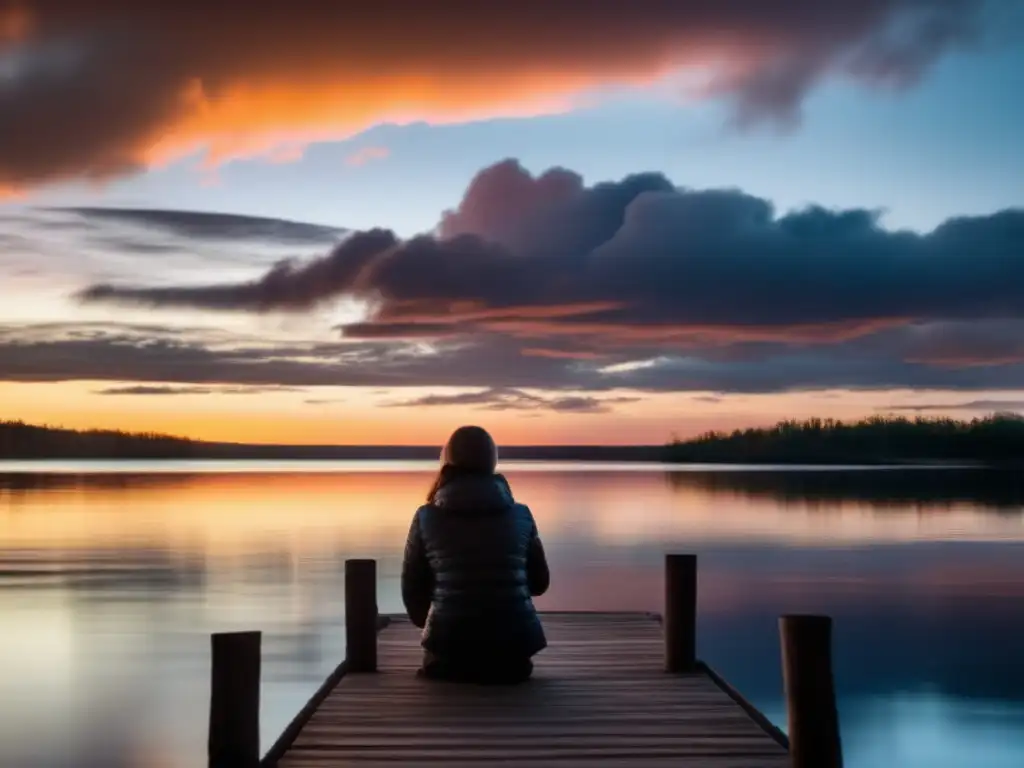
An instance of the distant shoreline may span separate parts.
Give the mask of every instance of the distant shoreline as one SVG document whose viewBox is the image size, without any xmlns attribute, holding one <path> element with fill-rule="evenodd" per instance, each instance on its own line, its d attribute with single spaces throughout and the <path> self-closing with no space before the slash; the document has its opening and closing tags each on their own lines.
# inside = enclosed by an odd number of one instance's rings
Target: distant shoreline
<svg viewBox="0 0 1024 768">
<path fill-rule="evenodd" d="M 668 457 L 664 446 L 508 446 L 501 449 L 499 458 L 504 462 L 572 462 L 606 464 L 662 465 L 668 469 L 699 466 L 718 467 L 827 469 L 832 468 L 866 469 L 885 468 L 948 468 L 952 469 L 1017 468 L 1024 470 L 1024 461 L 986 461 L 974 459 L 899 459 L 861 457 L 801 459 L 780 458 L 679 460 Z M 437 461 L 439 450 L 431 446 L 266 446 L 240 445 L 237 451 L 234 446 L 210 445 L 214 450 L 186 455 L 84 455 L 0 456 L 0 463 L 91 462 L 193 462 L 197 463 L 240 462 L 329 462 L 352 461 L 364 462 Z"/>
<path fill-rule="evenodd" d="M 198 443 L 199 451 L 190 458 L 236 460 L 293 460 L 428 461 L 439 460 L 440 446 L 364 446 L 358 445 L 336 446 L 307 446 L 207 443 Z M 663 462 L 667 460 L 666 446 L 569 446 L 502 446 L 499 453 L 502 459 L 518 461 L 588 461 L 621 462 Z"/>
<path fill-rule="evenodd" d="M 706 434 L 696 438 L 659 445 L 504 445 L 500 450 L 502 459 L 514 461 L 560 461 L 715 465 L 840 466 L 1024 466 L 1024 419 L 1006 416 L 995 416 L 966 422 L 934 419 L 915 420 L 876 418 L 850 424 L 829 420 L 783 422 L 771 428 Z M 379 445 L 286 445 L 209 442 L 152 433 L 129 433 L 106 430 L 81 431 L 0 420 L 0 461 L 115 460 L 344 461 L 437 461 L 441 449 L 437 446 Z"/>
<path fill-rule="evenodd" d="M 439 460 L 440 445 L 316 445 L 254 444 L 204 441 L 153 433 L 131 433 L 108 430 L 78 430 L 27 424 L 16 421 L 0 421 L 0 460 L 127 460 L 131 459 L 170 460 Z M 538 446 L 504 445 L 500 450 L 502 458 L 513 460 L 564 461 L 658 462 L 667 461 L 667 445 L 554 445 Z"/>
</svg>

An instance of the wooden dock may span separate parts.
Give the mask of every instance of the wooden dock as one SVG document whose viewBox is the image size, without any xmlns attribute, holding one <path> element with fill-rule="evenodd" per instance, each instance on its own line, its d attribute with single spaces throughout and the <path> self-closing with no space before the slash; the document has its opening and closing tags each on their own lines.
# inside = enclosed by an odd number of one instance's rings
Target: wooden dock
<svg viewBox="0 0 1024 768">
<path fill-rule="evenodd" d="M 801 741 L 791 749 L 787 737 L 693 654 L 695 613 L 695 558 L 667 563 L 666 620 L 649 613 L 542 613 L 550 646 L 535 658 L 534 678 L 519 686 L 474 686 L 426 680 L 415 676 L 422 656 L 419 631 L 402 616 L 377 617 L 375 596 L 367 595 L 377 580 L 372 561 L 361 561 L 346 572 L 348 658 L 325 683 L 261 760 L 258 756 L 258 633 L 238 633 L 234 652 L 225 651 L 226 635 L 214 636 L 214 694 L 211 706 L 210 768 L 323 768 L 353 765 L 378 766 L 556 766 L 566 768 L 589 766 L 661 766 L 723 768 L 839 768 L 841 761 L 828 647 L 830 623 L 821 617 L 789 617 L 782 620 L 784 661 L 791 733 Z M 240 691 L 250 701 L 227 706 L 231 690 Z M 257 704 L 251 703 L 254 678 Z M 217 636 L 221 643 L 219 673 Z"/>
</svg>

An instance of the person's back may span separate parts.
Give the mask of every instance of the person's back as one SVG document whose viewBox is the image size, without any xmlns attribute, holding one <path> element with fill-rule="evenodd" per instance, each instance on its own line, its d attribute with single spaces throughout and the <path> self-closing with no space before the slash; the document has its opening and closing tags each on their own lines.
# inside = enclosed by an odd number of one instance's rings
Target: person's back
<svg viewBox="0 0 1024 768">
<path fill-rule="evenodd" d="M 412 622 L 424 629 L 422 644 L 425 649 L 424 673 L 431 677 L 480 682 L 515 682 L 527 678 L 532 670 L 531 657 L 545 647 L 546 639 L 531 598 L 547 590 L 550 575 L 533 516 L 527 507 L 515 502 L 505 478 L 494 473 L 497 452 L 488 434 L 480 428 L 464 427 L 452 435 L 442 457 L 442 469 L 425 505 L 416 511 L 407 542 L 402 577 L 403 599 Z"/>
</svg>

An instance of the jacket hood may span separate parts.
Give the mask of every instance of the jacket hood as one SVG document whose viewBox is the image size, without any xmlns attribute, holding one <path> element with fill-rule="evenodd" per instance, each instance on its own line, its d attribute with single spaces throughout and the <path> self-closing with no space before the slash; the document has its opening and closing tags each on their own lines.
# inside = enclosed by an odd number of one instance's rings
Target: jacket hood
<svg viewBox="0 0 1024 768">
<path fill-rule="evenodd" d="M 493 475 L 466 475 L 453 478 L 444 484 L 435 495 L 433 504 L 440 509 L 489 511 L 511 507 L 515 503 L 507 480 L 500 474 Z"/>
</svg>

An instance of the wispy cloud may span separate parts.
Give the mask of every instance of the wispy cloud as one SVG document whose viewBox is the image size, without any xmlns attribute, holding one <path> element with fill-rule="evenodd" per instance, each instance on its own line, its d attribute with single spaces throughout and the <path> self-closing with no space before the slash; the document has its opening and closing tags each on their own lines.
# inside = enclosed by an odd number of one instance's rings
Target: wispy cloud
<svg viewBox="0 0 1024 768">
<path fill-rule="evenodd" d="M 611 411 L 614 405 L 638 402 L 640 398 L 627 396 L 607 397 L 551 395 L 545 396 L 528 393 L 515 389 L 497 387 L 483 390 L 449 395 L 428 395 L 417 398 L 386 403 L 385 406 L 402 408 L 472 406 L 480 410 L 503 411 L 549 411 L 563 413 L 605 413 Z"/>
<path fill-rule="evenodd" d="M 599 406 L 573 397 L 645 392 L 740 393 L 849 389 L 1024 390 L 1024 364 L 954 367 L 906 363 L 901 357 L 906 341 L 900 338 L 875 338 L 797 348 L 782 343 L 721 357 L 718 347 L 689 349 L 683 355 L 663 354 L 651 365 L 615 366 L 612 373 L 599 361 L 523 356 L 519 339 L 488 334 L 424 348 L 416 343 L 389 340 L 316 342 L 274 341 L 223 331 L 118 325 L 49 323 L 0 326 L 0 382 L 108 381 L 112 385 L 207 386 L 368 387 L 392 399 L 399 388 L 474 388 L 472 394 L 430 396 L 419 403 L 407 400 L 401 404 L 487 406 L 505 410 L 537 403 L 508 393 L 510 389 L 540 398 L 562 410 L 588 410 Z M 604 358 L 610 362 L 644 358 L 643 347 L 624 347 Z"/>
<path fill-rule="evenodd" d="M 47 209 L 79 217 L 86 223 L 94 221 L 114 223 L 164 232 L 184 238 L 213 239 L 234 242 L 254 241 L 314 245 L 334 244 L 346 233 L 345 229 L 288 220 L 233 214 L 180 210 L 101 207 L 71 207 Z"/>
<path fill-rule="evenodd" d="M 110 387 L 94 391 L 94 394 L 108 396 L 171 396 L 194 395 L 254 395 L 293 391 L 302 391 L 296 388 L 279 386 L 261 387 L 230 387 L 178 386 L 156 385 L 130 385 L 132 386 Z"/>
<path fill-rule="evenodd" d="M 12 207 L 0 206 L 0 271 L 3 294 L 0 298 L 0 320 L 36 320 L 46 317 L 70 317 L 142 319 L 139 313 L 112 312 L 99 307 L 81 312 L 70 298 L 73 291 L 96 281 L 149 280 L 172 283 L 205 279 L 236 280 L 269 268 L 285 259 L 321 254 L 346 237 L 346 230 L 336 227 L 256 216 L 161 209 Z"/>
<path fill-rule="evenodd" d="M 915 412 L 938 411 L 977 411 L 986 413 L 1024 411 L 1024 400 L 1005 400 L 981 399 L 955 403 L 901 404 L 880 407 L 878 410 L 885 411 L 911 411 Z"/>
</svg>

